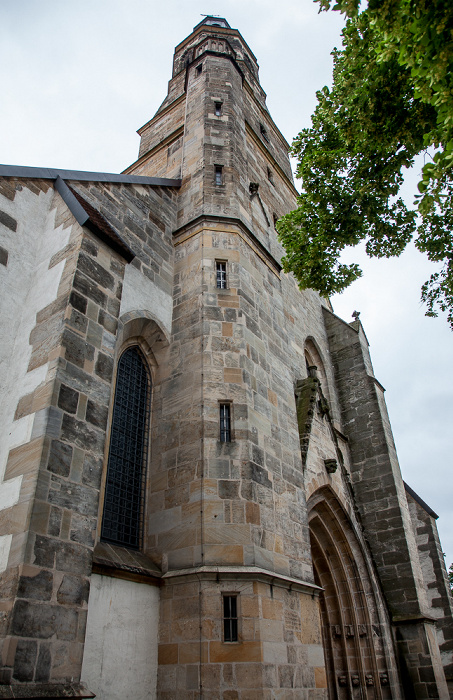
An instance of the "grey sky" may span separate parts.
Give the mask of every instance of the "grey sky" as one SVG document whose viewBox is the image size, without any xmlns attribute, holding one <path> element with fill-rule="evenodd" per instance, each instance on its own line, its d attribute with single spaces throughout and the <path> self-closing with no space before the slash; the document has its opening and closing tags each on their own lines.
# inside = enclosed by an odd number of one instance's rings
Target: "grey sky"
<svg viewBox="0 0 453 700">
<path fill-rule="evenodd" d="M 180 0 L 76 0 L 0 0 L 0 83 L 2 87 L 0 118 L 0 162 L 11 164 L 119 172 L 137 158 L 139 139 L 135 130 L 151 118 L 166 95 L 174 46 L 187 36 L 205 13 L 222 15 L 240 31 L 259 61 L 261 82 L 268 95 L 267 104 L 273 118 L 289 142 L 301 128 L 309 126 L 317 89 L 330 82 L 332 64 L 331 49 L 340 43 L 341 18 L 337 13 L 319 14 L 311 0 Z M 396 261 L 369 261 L 361 254 L 365 276 L 342 295 L 332 299 L 335 312 L 350 322 L 353 310 L 359 310 L 370 345 L 376 377 L 387 389 L 386 397 L 403 475 L 412 488 L 441 516 L 438 524 L 448 565 L 453 561 L 453 534 L 451 456 L 453 452 L 452 361 L 452 338 L 445 319 L 427 319 L 419 302 L 420 287 L 430 274 L 429 264 L 413 248 Z M 407 187 L 408 202 L 412 199 L 411 188 Z"/>
</svg>

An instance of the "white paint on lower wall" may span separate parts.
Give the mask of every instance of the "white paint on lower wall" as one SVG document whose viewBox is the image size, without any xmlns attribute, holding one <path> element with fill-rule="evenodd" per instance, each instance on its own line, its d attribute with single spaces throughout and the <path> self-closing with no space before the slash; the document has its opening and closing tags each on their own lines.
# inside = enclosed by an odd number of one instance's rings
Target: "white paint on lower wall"
<svg viewBox="0 0 453 700">
<path fill-rule="evenodd" d="M 149 585 L 93 574 L 91 578 L 91 583 L 85 644 L 82 672 L 82 680 L 96 696 L 97 700 L 154 700 L 156 695 L 159 605 L 159 588 Z"/>
<path fill-rule="evenodd" d="M 46 364 L 28 372 L 28 366 L 32 348 L 29 341 L 30 334 L 36 323 L 36 314 L 56 298 L 64 267 L 64 260 L 49 269 L 50 258 L 68 243 L 71 227 L 55 229 L 55 213 L 54 192 L 52 188 L 37 195 L 24 185 L 18 188 L 13 202 L 0 196 L 1 209 L 17 221 L 17 230 L 13 232 L 5 227 L 0 225 L 0 244 L 8 250 L 8 261 L 6 266 L 0 266 L 0 423 L 2 432 L 0 442 L 0 510 L 14 506 L 19 501 L 22 479 L 22 475 L 3 482 L 9 451 L 13 448 L 26 443 L 31 439 L 34 415 L 30 415 L 16 421 L 14 417 L 19 399 L 35 390 L 46 378 L 48 368 Z M 0 541 L 0 572 L 7 568 L 12 539 L 8 532 L 3 532 Z"/>
<path fill-rule="evenodd" d="M 5 535 L 0 537 L 0 573 L 6 570 L 8 562 L 9 554 L 11 546 L 12 539 L 12 535 Z"/>
<path fill-rule="evenodd" d="M 0 443 L 0 483 L 2 482 L 9 450 L 29 441 L 34 417 L 29 415 L 18 421 L 13 420 L 19 398 L 33 391 L 46 378 L 47 364 L 28 373 L 27 369 L 32 349 L 29 341 L 30 334 L 36 323 L 37 312 L 56 299 L 58 288 L 64 268 L 64 260 L 49 269 L 49 263 L 53 255 L 64 247 L 68 242 L 71 228 L 60 226 L 55 230 L 55 217 L 54 192 L 52 188 L 37 195 L 24 186 L 17 191 L 13 202 L 1 197 L 1 209 L 17 220 L 17 231 L 0 230 L 0 244 L 9 251 L 7 267 L 0 266 L 0 316 L 2 320 L 0 327 L 0 393 L 2 397 L 0 404 L 0 424 L 2 428 L 2 439 Z"/>
<path fill-rule="evenodd" d="M 20 491 L 23 475 L 21 475 L 0 483 L 0 510 L 10 508 L 18 502 L 20 495 Z"/>
</svg>

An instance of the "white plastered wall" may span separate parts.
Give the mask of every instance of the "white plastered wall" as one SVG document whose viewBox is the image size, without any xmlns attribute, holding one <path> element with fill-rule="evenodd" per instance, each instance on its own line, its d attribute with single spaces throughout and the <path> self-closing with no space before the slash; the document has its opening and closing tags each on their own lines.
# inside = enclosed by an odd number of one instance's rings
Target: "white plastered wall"
<svg viewBox="0 0 453 700">
<path fill-rule="evenodd" d="M 0 208 L 17 221 L 17 230 L 14 232 L 0 225 L 0 243 L 8 252 L 8 266 L 0 266 L 0 449 L 0 510 L 13 506 L 19 499 L 22 476 L 3 481 L 9 451 L 13 448 L 28 442 L 31 438 L 35 414 L 28 415 L 14 422 L 14 415 L 19 399 L 35 390 L 47 378 L 47 363 L 27 373 L 32 348 L 29 342 L 30 333 L 36 324 L 36 313 L 56 299 L 64 265 L 63 261 L 49 269 L 51 257 L 68 243 L 71 227 L 54 229 L 55 211 L 53 206 L 54 188 L 36 195 L 25 187 L 17 191 L 14 202 L 0 196 Z M 4 534 L 0 538 L 0 573 L 7 567 L 12 535 Z"/>
<path fill-rule="evenodd" d="M 97 700 L 153 700 L 156 695 L 159 605 L 159 589 L 153 586 L 135 582 L 93 574 L 91 582 L 85 645 L 81 679 L 96 696 Z"/>
<path fill-rule="evenodd" d="M 173 301 L 171 295 L 165 292 L 133 266 L 127 265 L 125 271 L 120 311 L 120 316 L 133 311 L 143 310 L 151 312 L 152 316 L 167 334 L 169 336 L 171 332 Z"/>
</svg>

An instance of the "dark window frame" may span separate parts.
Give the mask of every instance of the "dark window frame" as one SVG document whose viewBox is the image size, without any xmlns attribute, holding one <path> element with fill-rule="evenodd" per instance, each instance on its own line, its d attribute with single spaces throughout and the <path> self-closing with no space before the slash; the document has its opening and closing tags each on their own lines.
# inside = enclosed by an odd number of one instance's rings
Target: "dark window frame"
<svg viewBox="0 0 453 700">
<path fill-rule="evenodd" d="M 239 595 L 236 593 L 231 593 L 230 592 L 222 594 L 223 631 L 223 643 L 239 643 Z"/>
<path fill-rule="evenodd" d="M 218 101 L 216 101 L 215 104 L 215 116 L 219 117 L 222 116 L 223 107 L 223 103 Z"/>
<path fill-rule="evenodd" d="M 214 181 L 216 186 L 222 186 L 224 185 L 223 174 L 223 165 L 217 164 L 216 163 L 214 167 L 215 169 L 215 174 Z"/>
<path fill-rule="evenodd" d="M 232 442 L 233 438 L 232 431 L 232 402 L 228 401 L 220 401 L 219 404 L 219 438 L 220 442 L 225 444 Z"/>
<path fill-rule="evenodd" d="M 221 290 L 228 289 L 228 269 L 226 260 L 215 260 L 216 274 L 216 288 Z"/>
<path fill-rule="evenodd" d="M 111 422 L 107 469 L 104 494 L 101 540 L 132 549 L 140 550 L 143 546 L 143 530 L 145 511 L 145 498 L 150 426 L 152 379 L 150 369 L 143 352 L 138 345 L 134 344 L 124 349 L 120 356 L 117 366 L 115 391 Z"/>
</svg>

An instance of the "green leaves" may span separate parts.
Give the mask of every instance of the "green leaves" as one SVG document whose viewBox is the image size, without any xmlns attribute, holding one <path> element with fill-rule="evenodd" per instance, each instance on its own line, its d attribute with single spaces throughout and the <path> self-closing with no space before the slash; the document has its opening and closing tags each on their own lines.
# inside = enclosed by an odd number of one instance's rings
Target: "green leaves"
<svg viewBox="0 0 453 700">
<path fill-rule="evenodd" d="M 301 287 L 311 287 L 326 295 L 341 291 L 362 274 L 357 264 L 344 265 L 338 261 L 344 249 L 365 240 L 369 256 L 384 257 L 400 255 L 417 230 L 416 246 L 434 260 L 444 262 L 443 271 L 432 276 L 422 289 L 422 298 L 428 305 L 428 315 L 436 315 L 436 308 L 452 310 L 452 216 L 451 179 L 453 156 L 452 14 L 447 3 L 441 0 L 370 0 L 368 8 L 359 14 L 359 2 L 339 0 L 334 7 L 349 17 L 343 32 L 343 49 L 335 51 L 332 89 L 325 87 L 317 93 L 318 103 L 312 118 L 312 128 L 303 130 L 294 140 L 291 154 L 299 159 L 296 175 L 303 181 L 297 209 L 278 221 L 277 228 L 286 252 L 283 269 L 294 272 Z M 403 169 L 412 166 L 415 156 L 429 147 L 437 148 L 434 158 L 425 164 L 412 211 L 397 196 L 403 180 Z M 331 8 L 331 0 L 319 0 L 322 11 Z"/>
</svg>

